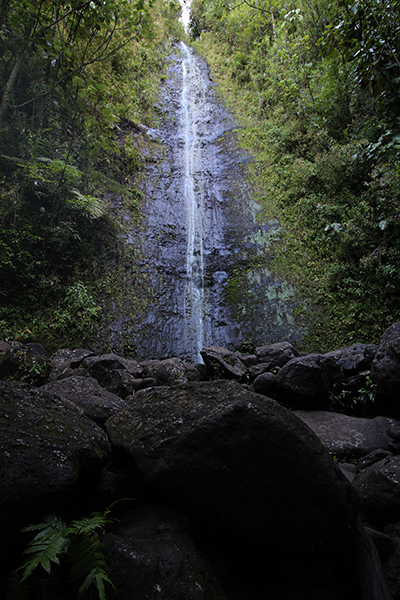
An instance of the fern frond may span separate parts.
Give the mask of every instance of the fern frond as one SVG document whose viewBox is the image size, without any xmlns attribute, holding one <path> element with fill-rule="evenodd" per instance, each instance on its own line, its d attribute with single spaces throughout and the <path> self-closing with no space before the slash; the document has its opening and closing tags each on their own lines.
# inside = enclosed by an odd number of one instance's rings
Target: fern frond
<svg viewBox="0 0 400 600">
<path fill-rule="evenodd" d="M 74 563 L 70 571 L 69 576 L 69 581 L 78 581 L 85 578 L 79 590 L 78 598 L 82 597 L 94 582 L 99 594 L 99 600 L 106 600 L 105 581 L 114 587 L 106 571 L 106 564 L 104 554 L 104 547 L 97 532 L 89 534 L 81 534 L 77 537 L 70 553 L 69 560 Z"/>
<path fill-rule="evenodd" d="M 69 526 L 69 530 L 73 533 L 80 534 L 88 534 L 93 533 L 100 529 L 101 531 L 109 524 L 113 523 L 115 521 L 107 517 L 110 511 L 107 511 L 103 513 L 96 512 L 87 517 L 84 517 L 78 520 L 72 521 Z"/>
<path fill-rule="evenodd" d="M 90 572 L 86 577 L 84 581 L 80 587 L 78 593 L 78 600 L 80 600 L 86 593 L 90 587 L 94 580 L 96 576 L 96 568 L 93 568 Z"/>
<path fill-rule="evenodd" d="M 49 527 L 37 535 L 30 543 L 24 553 L 27 557 L 24 563 L 18 570 L 23 570 L 23 574 L 21 578 L 22 583 L 40 564 L 46 572 L 50 574 L 51 568 L 51 561 L 59 565 L 59 555 L 66 552 L 70 544 L 70 540 L 66 534 L 66 527 L 61 530 L 56 527 L 54 528 Z"/>
<path fill-rule="evenodd" d="M 6 597 L 6 600 L 28 600 L 29 589 L 29 585 L 27 581 L 21 582 L 19 574 L 15 571 L 11 576 L 8 582 Z"/>
<path fill-rule="evenodd" d="M 74 201 L 69 202 L 73 204 L 78 208 L 84 211 L 90 217 L 95 218 L 99 218 L 105 213 L 107 205 L 106 201 L 102 199 L 93 196 L 87 195 L 83 195 L 78 189 L 74 188 L 70 190 L 75 197 Z"/>
</svg>

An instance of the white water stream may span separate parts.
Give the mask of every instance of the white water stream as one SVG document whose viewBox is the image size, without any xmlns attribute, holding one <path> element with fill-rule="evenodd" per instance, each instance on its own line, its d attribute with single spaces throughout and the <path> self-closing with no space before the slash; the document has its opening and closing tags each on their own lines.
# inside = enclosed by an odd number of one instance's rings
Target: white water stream
<svg viewBox="0 0 400 600">
<path fill-rule="evenodd" d="M 200 119 L 203 108 L 202 100 L 203 94 L 201 76 L 188 46 L 181 41 L 182 55 L 182 96 L 181 125 L 183 136 L 184 201 L 185 205 L 187 238 L 186 267 L 186 274 L 187 278 L 184 299 L 185 336 L 188 353 L 197 361 L 201 361 L 200 351 L 205 346 L 204 331 L 205 296 L 204 283 L 204 273 L 203 216 L 204 212 L 203 191 L 200 186 L 195 191 L 195 183 L 196 173 L 202 168 L 201 141 L 197 133 L 196 124 Z"/>
</svg>

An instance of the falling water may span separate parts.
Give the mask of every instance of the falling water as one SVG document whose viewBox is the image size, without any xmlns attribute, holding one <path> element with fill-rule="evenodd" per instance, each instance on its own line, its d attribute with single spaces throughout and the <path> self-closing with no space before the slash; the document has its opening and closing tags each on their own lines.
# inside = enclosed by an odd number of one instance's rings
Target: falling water
<svg viewBox="0 0 400 600">
<path fill-rule="evenodd" d="M 196 85 L 193 80 L 201 81 L 195 62 L 188 46 L 181 41 L 182 55 L 182 109 L 181 120 L 183 132 L 184 194 L 187 230 L 186 277 L 187 276 L 184 298 L 185 338 L 187 342 L 187 351 L 197 361 L 201 360 L 200 352 L 204 345 L 204 316 L 205 309 L 203 227 L 202 217 L 204 210 L 202 189 L 195 191 L 195 183 L 196 173 L 202 168 L 201 142 L 196 130 L 196 126 L 202 106 L 201 101 L 203 94 L 200 86 Z"/>
<path fill-rule="evenodd" d="M 140 232 L 133 232 L 129 239 L 139 246 L 135 249 L 144 293 L 148 288 L 152 290 L 147 312 L 129 320 L 129 316 L 123 317 L 123 326 L 130 336 L 138 359 L 176 357 L 199 363 L 201 347 L 213 345 L 234 348 L 249 340 L 257 345 L 288 339 L 295 342 L 302 335 L 295 326 L 292 314 L 295 307 L 294 290 L 285 282 L 273 277 L 268 269 L 267 261 L 271 246 L 279 235 L 278 223 L 257 224 L 255 218 L 258 209 L 251 197 L 251 188 L 245 178 L 246 163 L 250 158 L 237 147 L 238 124 L 217 96 L 206 62 L 182 41 L 170 56 L 159 111 L 162 116 L 157 128 L 138 133 L 137 138 L 146 159 L 142 187 L 144 198 L 145 228 Z M 121 328 L 121 321 L 114 326 Z"/>
</svg>

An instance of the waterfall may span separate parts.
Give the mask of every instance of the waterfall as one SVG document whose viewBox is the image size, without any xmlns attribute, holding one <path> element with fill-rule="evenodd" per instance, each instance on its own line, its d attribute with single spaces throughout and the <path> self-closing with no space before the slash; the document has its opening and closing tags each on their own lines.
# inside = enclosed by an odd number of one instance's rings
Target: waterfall
<svg viewBox="0 0 400 600">
<path fill-rule="evenodd" d="M 191 48 L 180 41 L 167 61 L 167 73 L 159 106 L 161 117 L 156 128 L 136 135 L 146 153 L 142 182 L 146 221 L 140 231 L 130 235 L 140 268 L 136 290 L 149 298 L 147 308 L 140 314 L 126 317 L 112 326 L 128 336 L 138 358 L 165 358 L 176 356 L 193 363 L 202 362 L 200 352 L 204 346 L 222 346 L 234 348 L 249 340 L 257 345 L 289 339 L 295 341 L 299 334 L 291 312 L 296 306 L 292 288 L 285 282 L 272 276 L 267 267 L 268 254 L 279 233 L 278 223 L 258 224 L 255 219 L 257 208 L 251 197 L 251 188 L 245 178 L 246 162 L 251 159 L 238 147 L 237 139 L 241 134 L 238 124 L 218 97 L 206 62 Z"/>
<path fill-rule="evenodd" d="M 183 135 L 183 161 L 184 184 L 183 188 L 186 220 L 187 239 L 186 260 L 186 282 L 184 298 L 185 339 L 188 354 L 197 362 L 202 361 L 200 352 L 204 345 L 204 318 L 205 308 L 204 275 L 203 219 L 204 207 L 202 190 L 198 187 L 195 192 L 195 177 L 202 164 L 201 149 L 201 143 L 196 128 L 196 123 L 199 118 L 198 110 L 202 110 L 202 99 L 201 80 L 190 50 L 187 45 L 181 42 L 182 54 L 182 97 L 181 124 Z"/>
</svg>

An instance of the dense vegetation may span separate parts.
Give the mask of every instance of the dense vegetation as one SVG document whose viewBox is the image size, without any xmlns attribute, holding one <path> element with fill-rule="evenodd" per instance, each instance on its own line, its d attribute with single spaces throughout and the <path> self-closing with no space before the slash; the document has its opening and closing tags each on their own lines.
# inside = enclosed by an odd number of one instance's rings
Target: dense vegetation
<svg viewBox="0 0 400 600">
<path fill-rule="evenodd" d="M 124 229 L 140 222 L 138 181 L 143 161 L 141 147 L 147 143 L 145 131 L 158 118 L 156 100 L 171 37 L 178 33 L 179 4 L 171 0 L 1 0 L 0 13 L 0 339 L 41 340 L 50 350 L 63 344 L 82 345 L 126 309 L 132 315 L 139 314 L 146 300 L 146 285 L 137 275 L 132 259 L 133 248 Z"/>
<path fill-rule="evenodd" d="M 144 157 L 152 143 L 146 135 L 146 126 L 154 126 L 159 116 L 156 99 L 171 38 L 181 34 L 177 21 L 180 6 L 173 0 L 0 0 L 0 339 L 37 340 L 51 348 L 89 343 L 100 330 L 115 351 L 129 352 L 123 332 L 113 339 L 112 323 L 123 329 L 123 314 L 140 315 L 151 293 L 143 273 L 139 273 L 137 249 L 129 242 L 130 230 L 140 224 L 140 178 Z M 285 233 L 275 250 L 273 269 L 292 281 L 307 301 L 304 321 L 312 320 L 308 345 L 314 348 L 377 340 L 386 327 L 400 318 L 400 120 L 400 0 L 193 0 L 191 32 L 196 48 L 207 57 L 223 94 L 241 122 L 240 141 L 254 157 L 248 172 L 261 208 L 259 219 L 278 218 Z"/>
<path fill-rule="evenodd" d="M 207 57 L 222 93 L 242 123 L 240 142 L 255 156 L 249 172 L 261 206 L 260 219 L 278 216 L 286 233 L 276 250 L 274 268 L 294 282 L 308 301 L 305 319 L 312 315 L 312 326 L 308 342 L 310 347 L 320 348 L 359 341 L 376 341 L 387 326 L 400 318 L 400 35 L 400 2 L 396 0 L 193 0 L 191 31 L 197 49 Z"/>
</svg>

